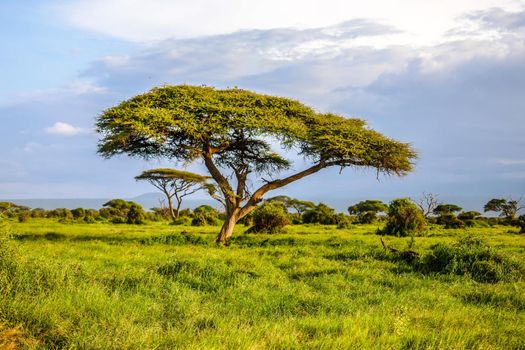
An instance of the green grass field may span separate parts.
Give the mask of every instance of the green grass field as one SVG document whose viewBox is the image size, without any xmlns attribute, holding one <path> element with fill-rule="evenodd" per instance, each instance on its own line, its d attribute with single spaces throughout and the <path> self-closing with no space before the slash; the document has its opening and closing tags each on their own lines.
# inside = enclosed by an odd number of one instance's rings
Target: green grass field
<svg viewBox="0 0 525 350">
<path fill-rule="evenodd" d="M 27 223 L 8 223 L 12 239 L 1 244 L 0 266 L 0 348 L 75 349 L 414 349 L 525 349 L 525 278 L 482 284 L 468 275 L 435 274 L 419 272 L 406 263 L 383 251 L 375 226 L 362 226 L 341 230 L 328 226 L 289 226 L 286 233 L 275 235 L 244 235 L 245 227 L 239 225 L 230 246 L 220 248 L 210 243 L 219 228 L 171 226 L 164 223 L 134 226 L 107 224 L 60 224 L 50 220 L 31 220 Z M 435 243 L 451 243 L 467 235 L 481 237 L 498 250 L 518 262 L 525 263 L 525 237 L 510 227 L 458 230 L 431 229 L 424 237 L 416 237 L 412 248 L 424 256 Z M 394 248 L 407 249 L 410 238 L 385 237 L 385 241 Z"/>
</svg>

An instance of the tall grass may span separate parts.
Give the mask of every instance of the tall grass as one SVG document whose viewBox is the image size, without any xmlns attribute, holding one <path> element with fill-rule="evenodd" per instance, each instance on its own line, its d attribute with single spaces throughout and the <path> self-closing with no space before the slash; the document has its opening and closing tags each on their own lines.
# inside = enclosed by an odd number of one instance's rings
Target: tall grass
<svg viewBox="0 0 525 350">
<path fill-rule="evenodd" d="M 364 348 L 381 349 L 525 349 L 525 306 L 523 277 L 480 282 L 470 274 L 449 273 L 444 270 L 428 273 L 396 259 L 382 249 L 374 226 L 361 226 L 340 230 L 332 226 L 296 226 L 287 228 L 287 233 L 278 235 L 244 235 L 240 226 L 229 247 L 216 247 L 210 243 L 217 227 L 192 228 L 157 224 L 140 226 L 91 224 L 65 225 L 43 220 L 11 225 L 12 238 L 5 237 L 3 261 L 0 276 L 8 276 L 0 286 L 0 335 L 17 333 L 16 344 L 21 347 L 44 349 L 267 349 L 360 349 Z M 495 251 L 523 263 L 525 256 L 525 238 L 502 227 L 476 232 Z M 433 246 L 441 243 L 451 247 L 467 232 L 460 230 L 430 230 L 425 237 L 417 238 L 415 247 L 424 257 L 433 254 Z M 388 244 L 404 250 L 409 243 L 409 239 L 388 237 Z"/>
</svg>

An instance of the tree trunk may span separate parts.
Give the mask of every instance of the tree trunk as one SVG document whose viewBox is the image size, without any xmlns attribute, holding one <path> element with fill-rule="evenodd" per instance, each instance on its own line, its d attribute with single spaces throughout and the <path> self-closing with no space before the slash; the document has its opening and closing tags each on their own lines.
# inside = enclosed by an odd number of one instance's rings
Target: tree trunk
<svg viewBox="0 0 525 350">
<path fill-rule="evenodd" d="M 181 199 L 177 199 L 177 206 L 175 211 L 175 215 L 176 219 L 178 219 L 180 215 L 180 209 L 182 201 L 182 197 Z"/>
<path fill-rule="evenodd" d="M 174 210 L 172 200 L 168 195 L 168 200 L 169 212 L 173 222 L 175 222 L 176 221 L 178 217 L 178 213 L 175 213 Z"/>
<path fill-rule="evenodd" d="M 230 238 L 233 233 L 234 228 L 236 224 L 239 219 L 238 213 L 233 213 L 235 214 L 230 214 L 225 220 L 218 235 L 214 241 L 216 243 L 224 244 Z"/>
</svg>

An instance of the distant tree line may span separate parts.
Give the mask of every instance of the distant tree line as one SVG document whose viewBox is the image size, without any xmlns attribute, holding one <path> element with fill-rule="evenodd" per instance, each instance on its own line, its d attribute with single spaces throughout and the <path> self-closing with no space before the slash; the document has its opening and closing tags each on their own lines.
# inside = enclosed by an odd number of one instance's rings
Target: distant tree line
<svg viewBox="0 0 525 350">
<path fill-rule="evenodd" d="M 484 212 L 496 212 L 498 217 L 487 217 L 476 211 L 465 211 L 458 205 L 438 202 L 436 195 L 425 194 L 418 202 L 407 198 L 394 199 L 388 204 L 378 200 L 365 200 L 349 206 L 346 213 L 337 213 L 334 209 L 323 203 L 316 203 L 280 195 L 267 199 L 255 210 L 242 220 L 252 233 L 278 233 L 286 226 L 292 224 L 307 224 L 336 225 L 338 229 L 349 228 L 356 224 L 365 224 L 384 223 L 377 233 L 402 236 L 415 235 L 423 231 L 430 225 L 438 225 L 446 229 L 459 229 L 467 227 L 487 227 L 497 225 L 507 225 L 519 227 L 525 234 L 525 215 L 518 216 L 518 212 L 525 207 L 520 205 L 521 200 L 505 199 L 491 199 L 484 207 Z M 0 216 L 16 219 L 20 222 L 25 222 L 32 218 L 47 218 L 56 219 L 61 222 L 80 222 L 87 223 L 106 222 L 118 224 L 141 224 L 147 221 L 169 221 L 175 225 L 191 225 L 196 226 L 219 225 L 226 215 L 209 205 L 202 205 L 194 209 L 180 209 L 180 198 L 175 205 L 164 206 L 162 200 L 160 206 L 147 211 L 138 203 L 121 199 L 114 199 L 107 202 L 99 210 L 79 208 L 73 209 L 60 208 L 49 210 L 24 206 L 9 202 L 0 202 Z M 213 191 L 204 179 L 194 178 L 190 191 L 202 190 Z M 191 173 L 185 173 L 183 177 L 191 177 Z"/>
</svg>

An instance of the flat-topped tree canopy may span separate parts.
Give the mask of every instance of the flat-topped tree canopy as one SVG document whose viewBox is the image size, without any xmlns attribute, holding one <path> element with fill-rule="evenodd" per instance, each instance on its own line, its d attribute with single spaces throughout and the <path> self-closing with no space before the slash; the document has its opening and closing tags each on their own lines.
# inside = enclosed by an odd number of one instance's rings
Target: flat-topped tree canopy
<svg viewBox="0 0 525 350">
<path fill-rule="evenodd" d="M 285 185 L 330 166 L 355 166 L 372 168 L 382 173 L 402 176 L 411 171 L 416 154 L 409 144 L 396 141 L 368 128 L 363 120 L 318 112 L 300 102 L 286 98 L 266 95 L 236 88 L 224 89 L 202 86 L 179 85 L 158 87 L 144 94 L 136 96 L 114 107 L 108 109 L 97 119 L 97 131 L 103 135 L 99 145 L 99 153 L 106 157 L 123 154 L 145 158 L 163 157 L 187 164 L 198 159 L 202 160 L 224 196 L 227 214 L 239 219 L 254 208 L 266 192 Z M 284 156 L 273 151 L 269 140 L 276 141 L 289 151 L 294 150 L 313 163 L 311 167 L 281 179 L 268 181 L 252 193 L 247 190 L 247 178 L 250 173 L 275 175 L 282 171 L 291 169 L 292 165 Z M 233 187 L 227 176 L 221 173 L 228 168 L 237 183 Z"/>
<path fill-rule="evenodd" d="M 206 183 L 211 177 L 198 174 L 186 171 L 176 169 L 168 168 L 158 168 L 144 171 L 139 175 L 135 177 L 136 180 L 140 180 L 171 179 L 178 179 L 185 180 L 197 183 Z"/>
</svg>

